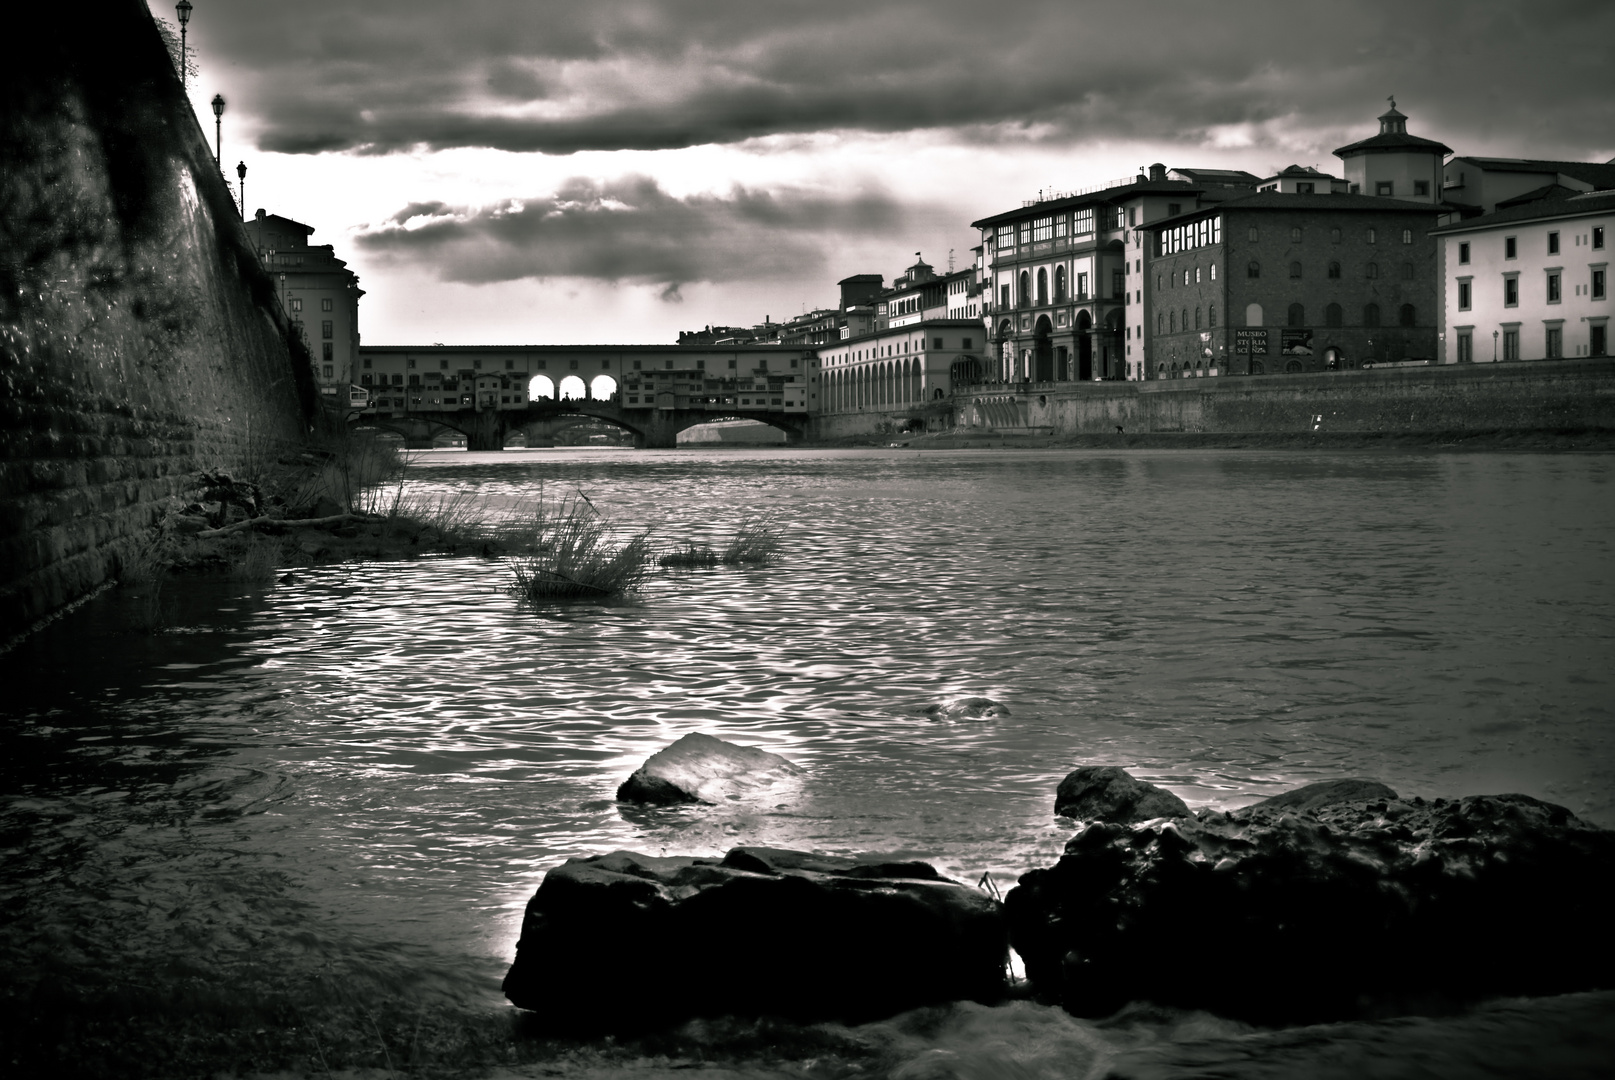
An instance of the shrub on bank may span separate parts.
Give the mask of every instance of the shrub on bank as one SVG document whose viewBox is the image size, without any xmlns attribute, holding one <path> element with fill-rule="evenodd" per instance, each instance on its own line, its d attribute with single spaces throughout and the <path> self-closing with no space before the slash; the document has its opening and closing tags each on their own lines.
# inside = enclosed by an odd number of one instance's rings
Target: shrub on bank
<svg viewBox="0 0 1615 1080">
<path fill-rule="evenodd" d="M 637 591 L 652 561 L 649 530 L 619 540 L 610 525 L 585 498 L 565 500 L 553 507 L 540 497 L 533 519 L 519 545 L 527 552 L 509 561 L 514 580 L 513 591 L 529 600 L 606 599 Z"/>
</svg>

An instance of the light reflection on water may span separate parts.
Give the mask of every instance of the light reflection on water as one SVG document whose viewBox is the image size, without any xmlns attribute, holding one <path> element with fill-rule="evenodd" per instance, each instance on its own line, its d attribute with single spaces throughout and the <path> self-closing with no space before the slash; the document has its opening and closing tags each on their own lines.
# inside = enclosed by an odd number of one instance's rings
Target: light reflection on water
<svg viewBox="0 0 1615 1080">
<path fill-rule="evenodd" d="M 409 484 L 422 495 L 472 490 L 500 511 L 576 489 L 624 526 L 652 525 L 665 543 L 721 538 L 746 513 L 771 512 L 789 527 L 779 566 L 660 575 L 635 602 L 532 610 L 508 595 L 500 565 L 472 557 L 298 571 L 290 582 L 244 597 L 169 585 L 164 629 L 133 633 L 137 598 L 115 596 L 65 619 L 0 662 L 9 694 L 0 719 L 15 754 L 5 770 L 6 904 L 61 931 L 105 916 L 106 897 L 143 920 L 116 938 L 120 950 L 296 951 L 312 964 L 361 964 L 411 986 L 429 969 L 463 994 L 488 993 L 511 955 L 521 907 L 549 865 L 613 848 L 709 854 L 739 843 L 904 854 L 972 882 L 988 871 L 1001 883 L 1056 858 L 1071 828 L 1050 815 L 1057 780 L 1077 764 L 1117 764 L 1171 787 L 1193 805 L 1233 806 L 1318 778 L 1363 774 L 1424 796 L 1522 790 L 1614 826 L 1609 681 L 1612 619 L 1610 459 L 1596 455 L 723 451 L 424 454 Z M 614 787 L 650 753 L 692 730 L 770 749 L 807 767 L 799 787 L 733 806 L 648 812 L 617 807 Z M 1008 703 L 1007 718 L 946 724 L 920 714 L 927 704 L 980 693 Z M 45 962 L 36 949 L 0 935 L 7 968 Z"/>
</svg>

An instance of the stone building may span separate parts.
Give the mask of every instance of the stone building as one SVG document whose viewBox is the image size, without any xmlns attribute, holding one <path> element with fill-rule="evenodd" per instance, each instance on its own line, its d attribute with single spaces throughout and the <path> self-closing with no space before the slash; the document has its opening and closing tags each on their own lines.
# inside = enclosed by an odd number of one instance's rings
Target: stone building
<svg viewBox="0 0 1615 1080">
<path fill-rule="evenodd" d="M 1439 212 L 1434 205 L 1363 195 L 1259 192 L 1152 223 L 1145 267 L 1143 298 L 1151 379 L 1347 369 L 1370 363 L 1436 357 L 1440 320 L 1436 244 L 1429 234 Z"/>
<path fill-rule="evenodd" d="M 254 218 L 243 223 L 263 267 L 272 275 L 283 308 L 308 345 L 321 397 L 330 406 L 346 408 L 350 403 L 349 388 L 360 382 L 357 368 L 359 351 L 358 302 L 365 292 L 358 287 L 358 277 L 335 255 L 332 245 L 309 245 L 308 238 L 315 228 L 259 209 Z"/>
<path fill-rule="evenodd" d="M 1206 198 L 1243 189 L 1207 187 L 1167 177 L 1165 167 L 1157 163 L 1146 174 L 1070 195 L 1057 193 L 972 223 L 983 239 L 983 314 L 995 347 L 983 377 L 989 381 L 1039 383 L 1129 378 L 1136 362 L 1131 350 L 1135 332 L 1142 347 L 1142 321 L 1127 314 L 1141 296 L 1134 277 L 1142 271 L 1142 225 L 1192 209 Z"/>
<path fill-rule="evenodd" d="M 955 385 L 980 381 L 986 337 L 980 319 L 924 318 L 846 340 L 818 349 L 820 384 L 817 413 L 825 418 L 878 414 L 908 423 L 924 420 L 926 405 L 945 401 Z M 833 423 L 826 430 L 837 431 Z"/>
<path fill-rule="evenodd" d="M 1434 238 L 1442 247 L 1444 328 L 1442 361 L 1452 363 L 1527 360 L 1609 355 L 1609 235 L 1615 223 L 1615 191 L 1594 191 L 1526 202 L 1435 229 Z"/>
</svg>

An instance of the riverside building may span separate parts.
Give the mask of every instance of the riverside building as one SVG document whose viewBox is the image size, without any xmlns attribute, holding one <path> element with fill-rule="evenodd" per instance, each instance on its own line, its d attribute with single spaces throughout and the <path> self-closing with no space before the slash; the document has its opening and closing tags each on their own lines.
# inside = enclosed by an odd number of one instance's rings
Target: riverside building
<svg viewBox="0 0 1615 1080">
<path fill-rule="evenodd" d="M 1445 265 L 1443 362 L 1454 363 L 1552 359 L 1579 356 L 1603 356 L 1609 353 L 1609 236 L 1615 221 L 1615 191 L 1593 191 L 1531 201 L 1438 228 L 1433 232 Z"/>
<path fill-rule="evenodd" d="M 359 355 L 358 300 L 365 294 L 358 286 L 359 278 L 335 255 L 332 245 L 309 245 L 308 238 L 315 228 L 259 209 L 245 227 L 261 264 L 272 276 L 283 308 L 309 348 L 317 385 L 323 400 L 334 407 L 347 407 L 353 397 L 362 405 L 363 394 L 350 395 L 350 388 L 359 381 L 357 368 Z"/>
</svg>

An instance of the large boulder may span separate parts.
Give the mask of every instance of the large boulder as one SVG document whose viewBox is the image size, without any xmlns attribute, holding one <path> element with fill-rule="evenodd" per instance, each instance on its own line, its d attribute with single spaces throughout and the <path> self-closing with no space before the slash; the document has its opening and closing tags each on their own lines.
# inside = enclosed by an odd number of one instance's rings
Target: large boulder
<svg viewBox="0 0 1615 1080">
<path fill-rule="evenodd" d="M 952 721 L 966 720 L 991 719 L 1010 716 L 1008 707 L 990 698 L 978 696 L 967 696 L 928 706 L 922 710 L 922 714 L 936 719 Z"/>
<path fill-rule="evenodd" d="M 925 862 L 881 863 L 756 847 L 738 847 L 720 859 L 649 856 L 626 851 L 570 861 L 549 873 L 527 906 L 516 957 L 502 986 L 508 999 L 560 1030 L 618 1030 L 698 1016 L 773 1015 L 802 1021 L 874 1019 L 930 1003 L 962 999 L 988 1000 L 1003 994 L 1007 939 L 1001 904 L 978 891 L 944 878 Z"/>
<path fill-rule="evenodd" d="M 1013 940 L 1036 991 L 1080 1015 L 1104 1015 L 1135 999 L 1269 1023 L 1321 1021 L 1506 995 L 1552 994 L 1615 985 L 1615 921 L 1609 918 L 1608 870 L 1615 865 L 1615 833 L 1590 826 L 1565 809 L 1522 794 L 1428 801 L 1420 799 L 1334 803 L 1299 812 L 1279 806 L 1201 812 L 1196 819 L 1135 825 L 1093 823 L 1070 840 L 1058 865 L 1026 874 L 1005 899 Z"/>
<path fill-rule="evenodd" d="M 1164 817 L 1187 818 L 1191 811 L 1178 796 L 1153 784 L 1135 779 L 1122 768 L 1111 766 L 1090 766 L 1077 769 L 1066 776 L 1057 787 L 1055 814 L 1085 821 L 1100 821 L 1118 824 L 1129 824 Z"/>
<path fill-rule="evenodd" d="M 1264 799 L 1252 805 L 1252 809 L 1287 810 L 1293 812 L 1308 811 L 1340 803 L 1384 801 L 1389 802 L 1399 799 L 1397 792 L 1380 782 L 1361 778 L 1348 778 L 1314 783 Z"/>
<path fill-rule="evenodd" d="M 753 748 L 736 745 L 701 733 L 688 734 L 652 756 L 617 789 L 618 801 L 660 804 L 691 803 L 717 804 L 756 793 L 803 771 L 783 757 Z"/>
</svg>

